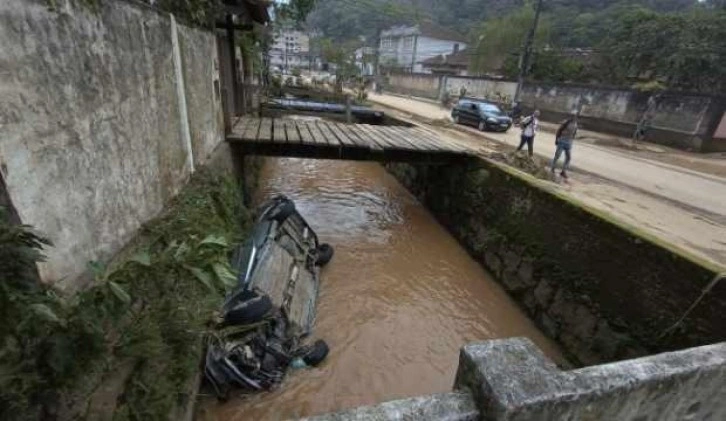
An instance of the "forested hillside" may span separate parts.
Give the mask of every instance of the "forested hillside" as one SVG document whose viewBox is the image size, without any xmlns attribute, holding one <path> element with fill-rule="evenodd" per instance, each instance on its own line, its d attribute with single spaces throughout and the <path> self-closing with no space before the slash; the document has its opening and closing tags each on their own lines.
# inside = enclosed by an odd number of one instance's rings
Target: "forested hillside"
<svg viewBox="0 0 726 421">
<path fill-rule="evenodd" d="M 535 40 L 529 77 L 545 81 L 591 82 L 624 85 L 639 85 L 654 89 L 666 87 L 709 92 L 726 90 L 726 6 L 724 0 L 544 0 L 542 16 Z M 534 0 L 317 0 L 306 22 L 310 28 L 333 40 L 375 45 L 379 31 L 397 24 L 432 21 L 461 33 L 469 38 L 470 72 L 474 74 L 493 73 L 512 77 L 516 75 L 523 42 L 534 18 Z"/>
<path fill-rule="evenodd" d="M 359 35 L 374 37 L 379 30 L 396 23 L 405 23 L 423 19 L 432 20 L 442 25 L 457 29 L 465 34 L 476 27 L 484 20 L 499 17 L 524 5 L 525 0 L 316 0 L 314 9 L 307 19 L 310 26 L 323 32 L 324 36 L 336 39 L 346 39 Z M 600 12 L 617 4 L 641 5 L 656 11 L 664 12 L 685 10 L 697 4 L 698 0 L 634 0 L 630 1 L 614 0 L 545 0 L 544 11 L 566 18 L 583 13 L 591 14 Z"/>
</svg>

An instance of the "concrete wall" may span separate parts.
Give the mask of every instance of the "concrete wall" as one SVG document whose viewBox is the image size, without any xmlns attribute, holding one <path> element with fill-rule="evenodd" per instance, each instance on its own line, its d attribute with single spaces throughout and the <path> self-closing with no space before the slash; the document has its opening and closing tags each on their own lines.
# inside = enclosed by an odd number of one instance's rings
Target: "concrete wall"
<svg viewBox="0 0 726 421">
<path fill-rule="evenodd" d="M 10 197 L 23 223 L 32 225 L 56 243 L 39 269 L 43 280 L 51 283 L 63 280 L 59 285 L 68 287 L 84 271 L 88 261 L 106 259 L 121 248 L 144 222 L 160 212 L 165 202 L 175 195 L 191 173 L 194 162 L 200 163 L 222 138 L 221 105 L 214 91 L 216 49 L 213 35 L 174 24 L 168 15 L 121 1 L 101 3 L 96 12 L 75 2 L 58 1 L 57 10 L 52 11 L 45 0 L 7 0 L 0 3 L 0 108 L 0 158 Z"/>
<path fill-rule="evenodd" d="M 510 104 L 515 94 L 517 85 L 515 82 L 487 79 L 472 77 L 464 77 L 448 76 L 446 79 L 446 89 L 451 96 L 458 96 L 463 85 L 466 89 L 469 96 L 487 99 L 491 101 L 503 104 Z"/>
<path fill-rule="evenodd" d="M 618 89 L 588 85 L 527 83 L 522 88 L 521 103 L 528 109 L 539 108 L 542 112 L 542 118 L 548 121 L 560 121 L 574 111 L 581 110 L 581 125 L 588 129 L 630 138 L 647 108 L 649 94 L 627 89 Z M 675 92 L 664 92 L 658 101 L 652 128 L 646 136 L 646 140 L 683 149 L 707 152 L 726 151 L 726 141 L 719 130 L 720 124 L 726 110 L 726 98 L 699 94 L 690 94 Z M 442 86 L 436 81 L 421 74 L 400 74 L 390 77 L 389 90 L 399 93 L 437 99 L 442 89 L 446 89 L 450 95 L 458 96 L 461 86 L 466 86 L 468 96 L 478 97 L 509 106 L 516 92 L 516 82 L 474 77 L 445 77 L 446 85 Z"/>
<path fill-rule="evenodd" d="M 434 99 L 439 97 L 439 86 L 440 77 L 434 75 L 417 73 L 419 74 L 391 74 L 387 79 L 388 83 L 386 84 L 385 89 L 401 94 L 410 95 Z"/>
<path fill-rule="evenodd" d="M 720 420 L 726 417 L 726 343 L 718 344 L 570 371 L 561 371 L 524 337 L 469 344 L 462 348 L 453 393 L 425 396 L 396 401 L 305 419 L 309 421 L 397 420 L 417 419 L 506 421 L 549 420 L 608 420 L 633 421 Z"/>
<path fill-rule="evenodd" d="M 534 178 L 495 162 L 474 159 L 467 164 L 436 166 L 389 163 L 388 168 L 494 276 L 546 334 L 559 341 L 571 361 L 584 365 L 606 362 L 722 341 L 726 336 L 726 279 L 717 278 L 718 269 L 688 255 L 559 194 Z"/>
<path fill-rule="evenodd" d="M 646 109 L 650 94 L 624 89 L 599 88 L 585 85 L 567 85 L 525 84 L 522 91 L 522 103 L 530 108 L 540 108 L 543 112 L 543 117 L 550 120 L 557 120 L 580 108 L 582 125 L 591 130 L 608 132 L 627 137 L 631 136 Z M 658 101 L 653 122 L 653 129 L 649 134 L 651 140 L 656 140 L 660 143 L 685 149 L 699 150 L 710 149 L 706 147 L 713 133 L 710 127 L 713 121 L 721 117 L 720 113 L 712 107 L 719 100 L 709 96 L 665 92 Z"/>
</svg>

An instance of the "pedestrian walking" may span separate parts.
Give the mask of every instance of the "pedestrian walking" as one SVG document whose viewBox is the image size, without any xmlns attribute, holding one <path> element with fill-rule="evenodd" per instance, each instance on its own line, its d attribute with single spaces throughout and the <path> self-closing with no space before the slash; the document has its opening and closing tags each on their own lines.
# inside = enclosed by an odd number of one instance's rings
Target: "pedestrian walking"
<svg viewBox="0 0 726 421">
<path fill-rule="evenodd" d="M 467 93 L 467 90 L 465 86 L 463 84 L 460 88 L 459 95 L 459 99 L 465 98 Z"/>
<path fill-rule="evenodd" d="M 578 128 L 577 114 L 573 114 L 570 118 L 567 119 L 561 124 L 556 133 L 556 151 L 551 166 L 551 171 L 554 176 L 556 169 L 557 163 L 563 152 L 565 153 L 565 158 L 560 175 L 565 179 L 568 179 L 567 171 L 571 160 L 571 153 L 572 147 Z"/>
<path fill-rule="evenodd" d="M 538 118 L 540 114 L 539 110 L 535 110 L 531 115 L 523 119 L 520 125 L 522 131 L 521 136 L 521 141 L 517 151 L 522 150 L 526 143 L 528 149 L 528 153 L 529 157 L 533 157 L 533 146 L 535 134 L 539 128 L 539 120 Z"/>
</svg>

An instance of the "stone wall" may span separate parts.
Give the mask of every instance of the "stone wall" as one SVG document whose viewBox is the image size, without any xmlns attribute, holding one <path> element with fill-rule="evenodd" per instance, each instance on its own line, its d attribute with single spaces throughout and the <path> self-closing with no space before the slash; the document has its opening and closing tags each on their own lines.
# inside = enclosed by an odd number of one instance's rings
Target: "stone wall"
<svg viewBox="0 0 726 421">
<path fill-rule="evenodd" d="M 585 365 L 617 360 L 722 341 L 726 336 L 726 280 L 716 278 L 717 269 L 657 241 L 600 213 L 562 196 L 538 180 L 495 162 L 473 159 L 467 164 L 438 166 L 402 164 L 388 164 L 389 169 L 493 275 L 518 302 L 545 333 L 559 341 L 573 362 Z"/>
<path fill-rule="evenodd" d="M 23 223 L 31 224 L 56 244 L 40 267 L 41 278 L 64 287 L 77 285 L 75 281 L 85 270 L 88 261 L 107 259 L 122 247 L 145 222 L 160 212 L 165 202 L 176 194 L 191 174 L 195 163 L 200 164 L 222 139 L 221 104 L 214 90 L 217 57 L 214 35 L 176 24 L 170 16 L 142 6 L 121 1 L 101 2 L 96 10 L 75 1 L 55 1 L 56 9 L 51 11 L 46 0 L 7 0 L 0 3 L 0 117 L 0 160 L 9 195 Z"/>
</svg>

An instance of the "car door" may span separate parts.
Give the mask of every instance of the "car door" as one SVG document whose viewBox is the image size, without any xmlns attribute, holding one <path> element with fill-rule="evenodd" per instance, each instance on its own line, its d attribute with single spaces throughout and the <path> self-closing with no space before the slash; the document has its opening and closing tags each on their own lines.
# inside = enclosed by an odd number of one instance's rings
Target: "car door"
<svg viewBox="0 0 726 421">
<path fill-rule="evenodd" d="M 458 101 L 454 108 L 454 112 L 453 114 L 457 117 L 458 117 L 460 123 L 465 123 L 466 119 L 466 109 L 468 106 L 468 102 L 466 101 L 462 100 Z"/>
<path fill-rule="evenodd" d="M 479 121 L 479 116 L 480 112 L 479 105 L 475 103 L 471 103 L 467 108 L 467 123 L 471 125 L 477 125 Z"/>
</svg>

